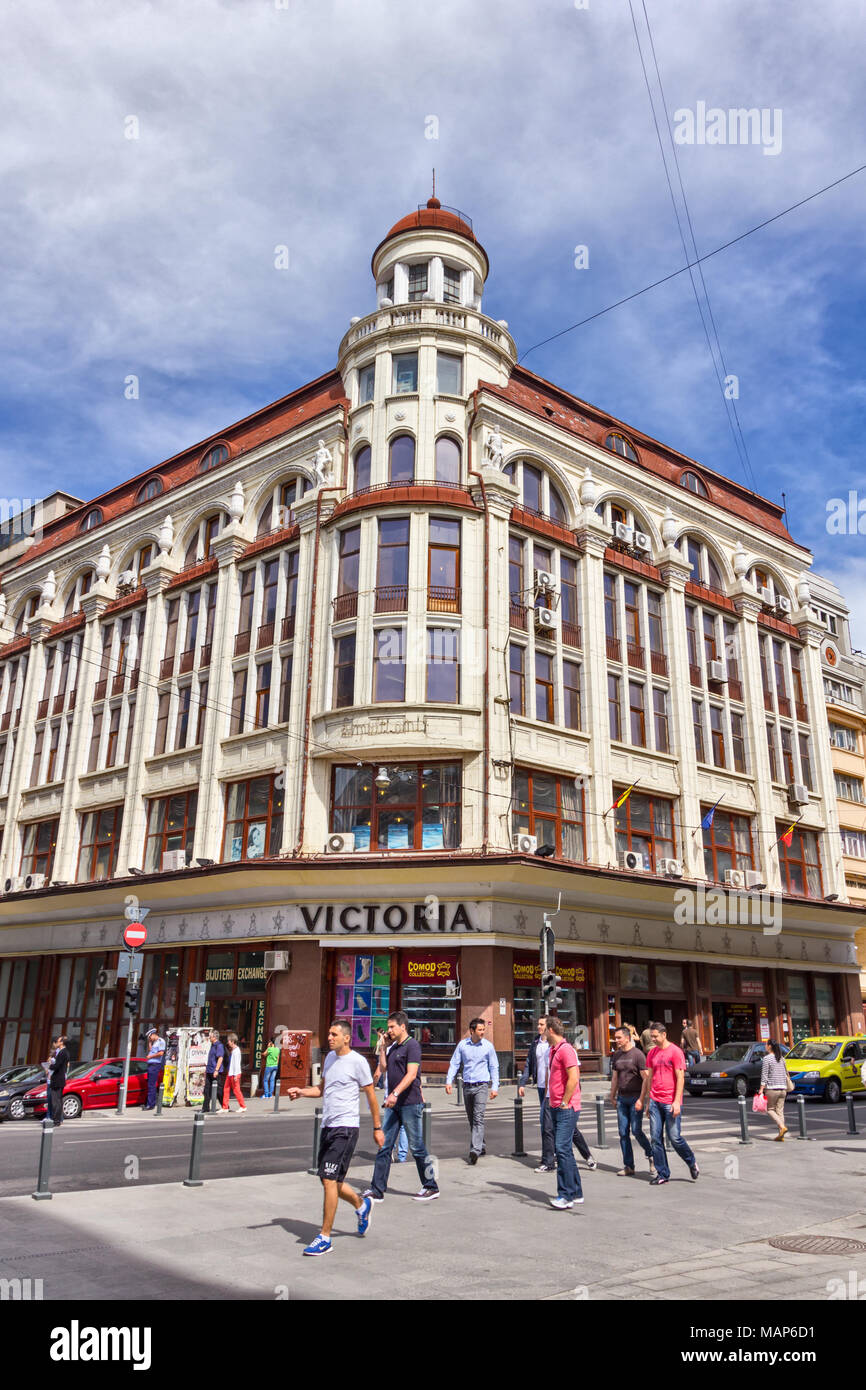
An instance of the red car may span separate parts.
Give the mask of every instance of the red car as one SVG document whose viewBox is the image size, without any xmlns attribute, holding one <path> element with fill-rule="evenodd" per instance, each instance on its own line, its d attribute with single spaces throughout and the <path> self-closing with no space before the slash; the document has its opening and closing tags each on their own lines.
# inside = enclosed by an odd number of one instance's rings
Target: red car
<svg viewBox="0 0 866 1390">
<path fill-rule="evenodd" d="M 84 1109 L 117 1107 L 125 1059 L 116 1057 L 98 1059 L 73 1066 L 69 1069 L 63 1093 L 62 1112 L 63 1119 L 78 1118 Z M 127 1106 L 141 1105 L 145 1100 L 147 1091 L 147 1064 L 144 1058 L 134 1058 L 130 1061 Z M 25 1094 L 23 1100 L 27 1111 L 41 1118 L 47 1114 L 46 1085 L 39 1085 Z"/>
</svg>

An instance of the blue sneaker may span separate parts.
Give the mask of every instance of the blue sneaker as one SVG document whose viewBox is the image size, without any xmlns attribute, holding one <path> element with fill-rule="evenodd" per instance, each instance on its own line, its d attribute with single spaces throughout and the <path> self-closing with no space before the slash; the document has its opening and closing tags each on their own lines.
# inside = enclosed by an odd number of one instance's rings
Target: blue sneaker
<svg viewBox="0 0 866 1390">
<path fill-rule="evenodd" d="M 357 1212 L 357 1224 L 359 1236 L 365 1236 L 370 1224 L 373 1203 L 370 1197 L 366 1197 Z"/>
<path fill-rule="evenodd" d="M 314 1256 L 321 1255 L 328 1253 L 332 1250 L 332 1245 L 331 1241 L 320 1234 L 309 1246 L 304 1249 L 303 1255 L 308 1256 Z"/>
</svg>

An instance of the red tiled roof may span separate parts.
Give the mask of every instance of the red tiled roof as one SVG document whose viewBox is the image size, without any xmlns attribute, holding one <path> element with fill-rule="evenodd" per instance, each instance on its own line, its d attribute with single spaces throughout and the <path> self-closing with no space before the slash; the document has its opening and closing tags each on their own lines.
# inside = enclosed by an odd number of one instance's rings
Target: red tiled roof
<svg viewBox="0 0 866 1390">
<path fill-rule="evenodd" d="M 548 420 L 559 427 L 603 447 L 606 436 L 611 430 L 624 433 L 633 444 L 638 454 L 639 462 L 633 465 L 677 485 L 684 470 L 694 471 L 706 484 L 712 503 L 780 538 L 795 544 L 782 519 L 784 510 L 778 505 L 649 437 L 520 366 L 514 366 L 507 387 L 481 381 L 478 388 L 509 401 L 539 418 Z M 811 553 L 804 547 L 798 546 L 806 554 Z"/>
<path fill-rule="evenodd" d="M 434 197 L 429 200 L 426 206 L 401 218 L 390 230 L 373 252 L 372 264 L 383 246 L 391 239 L 407 231 L 428 228 L 449 231 L 462 236 L 477 246 L 489 269 L 489 261 L 486 253 L 477 239 L 471 226 L 455 212 L 441 207 L 439 200 Z"/>
</svg>

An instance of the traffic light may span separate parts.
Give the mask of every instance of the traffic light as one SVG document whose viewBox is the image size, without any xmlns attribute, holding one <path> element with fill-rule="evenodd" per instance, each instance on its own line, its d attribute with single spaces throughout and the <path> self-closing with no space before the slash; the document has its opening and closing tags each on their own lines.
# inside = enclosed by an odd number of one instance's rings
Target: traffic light
<svg viewBox="0 0 866 1390">
<path fill-rule="evenodd" d="M 560 977 L 552 970 L 542 971 L 541 980 L 541 994 L 547 1009 L 555 1012 L 564 1000 L 559 988 L 562 982 Z"/>
<path fill-rule="evenodd" d="M 128 986 L 125 993 L 124 1006 L 125 1010 L 132 1016 L 136 1014 L 139 1006 L 140 990 L 139 986 Z"/>
</svg>

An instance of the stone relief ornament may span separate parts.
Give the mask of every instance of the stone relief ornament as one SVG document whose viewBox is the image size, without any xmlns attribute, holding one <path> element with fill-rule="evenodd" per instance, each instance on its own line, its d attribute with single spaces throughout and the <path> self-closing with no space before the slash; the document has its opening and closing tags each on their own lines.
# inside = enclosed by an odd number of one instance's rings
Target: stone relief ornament
<svg viewBox="0 0 866 1390">
<path fill-rule="evenodd" d="M 95 568 L 97 579 L 104 582 L 109 576 L 111 567 L 110 550 L 107 542 L 101 549 Z"/>
<path fill-rule="evenodd" d="M 229 499 L 228 508 L 232 522 L 239 522 L 243 517 L 245 506 L 245 500 L 243 488 L 239 479 L 235 484 Z"/>
<path fill-rule="evenodd" d="M 498 429 L 493 428 L 488 435 L 485 445 L 484 452 L 485 459 L 490 466 L 502 469 L 504 464 L 504 443 Z"/>
<path fill-rule="evenodd" d="M 634 923 L 632 944 L 636 946 L 643 946 L 644 944 L 641 937 L 640 924 L 636 922 Z"/>
<path fill-rule="evenodd" d="M 48 573 L 41 587 L 40 600 L 42 605 L 49 605 L 53 602 L 56 595 L 56 582 L 55 573 L 52 568 Z"/>
<path fill-rule="evenodd" d="M 699 927 L 696 932 L 695 949 L 701 951 L 705 950 L 702 939 L 702 933 Z"/>
<path fill-rule="evenodd" d="M 610 931 L 609 925 L 603 920 L 599 925 L 599 935 L 600 939 L 607 941 L 609 937 Z"/>
<path fill-rule="evenodd" d="M 664 936 L 665 945 L 669 947 L 673 944 L 674 934 L 671 927 L 667 926 L 665 929 Z"/>
<path fill-rule="evenodd" d="M 582 506 L 589 508 L 594 507 L 597 495 L 597 489 L 595 481 L 589 466 L 584 469 L 583 479 L 580 485 L 579 495 Z"/>
<path fill-rule="evenodd" d="M 173 522 L 170 515 L 166 515 L 165 519 L 159 529 L 157 538 L 159 550 L 161 554 L 168 554 L 173 546 L 174 538 Z"/>
<path fill-rule="evenodd" d="M 569 940 L 580 940 L 579 929 L 578 931 L 577 920 L 575 916 L 571 914 L 569 921 Z"/>
<path fill-rule="evenodd" d="M 755 935 L 752 935 L 751 940 L 751 955 L 755 956 L 759 955 L 757 943 Z"/>
<path fill-rule="evenodd" d="M 272 920 L 274 929 L 278 934 L 282 932 L 284 921 L 285 920 L 281 912 L 278 912 L 272 916 Z"/>
</svg>

